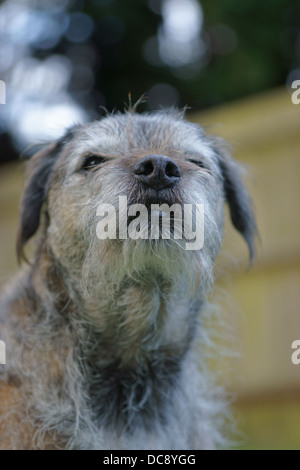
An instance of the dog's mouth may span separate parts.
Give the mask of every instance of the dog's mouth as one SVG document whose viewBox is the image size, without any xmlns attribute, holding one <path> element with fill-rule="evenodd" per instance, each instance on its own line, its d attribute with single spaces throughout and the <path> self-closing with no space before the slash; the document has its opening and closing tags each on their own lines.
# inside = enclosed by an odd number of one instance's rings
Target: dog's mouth
<svg viewBox="0 0 300 470">
<path fill-rule="evenodd" d="M 148 189 L 128 198 L 128 210 L 127 223 L 128 229 L 134 223 L 142 225 L 144 230 L 148 230 L 152 234 L 154 239 L 167 238 L 167 232 L 170 231 L 170 238 L 173 238 L 177 216 L 173 208 L 180 210 L 182 205 L 180 195 L 176 192 L 170 190 L 156 191 L 152 189 Z"/>
<path fill-rule="evenodd" d="M 139 240 L 147 240 L 151 245 L 156 246 L 156 242 L 163 246 L 173 247 L 177 244 L 181 249 L 183 242 L 186 250 L 199 250 L 203 247 L 204 239 L 204 204 L 184 203 L 179 195 L 171 191 L 159 192 L 150 191 L 146 193 L 141 191 L 133 193 L 129 195 L 120 195 L 118 203 L 113 205 L 108 204 L 104 204 L 96 214 L 103 217 L 97 224 L 96 233 L 99 239 L 114 239 L 120 242 L 124 240 L 130 239 L 136 242 Z M 144 242 L 135 244 L 135 245 L 144 246 Z"/>
<path fill-rule="evenodd" d="M 136 185 L 133 191 L 130 191 L 128 195 L 128 205 L 139 203 L 149 207 L 153 204 L 166 204 L 171 205 L 177 203 L 181 203 L 182 196 L 181 195 L 181 191 L 179 191 L 178 187 L 174 188 L 166 188 L 161 190 L 157 190 L 152 188 L 148 188 Z"/>
<path fill-rule="evenodd" d="M 126 195 L 120 195 L 118 202 L 112 206 L 109 204 L 100 205 L 100 210 L 97 209 L 97 213 L 101 218 L 96 227 L 96 234 L 99 239 L 115 239 L 121 241 L 126 239 L 155 241 L 158 240 L 177 240 L 185 238 L 185 221 L 184 206 L 186 205 L 181 202 L 180 194 L 171 190 L 157 191 L 150 189 L 146 191 L 134 191 Z"/>
<path fill-rule="evenodd" d="M 158 239 L 167 238 L 163 236 L 168 229 L 170 232 L 170 239 L 173 236 L 175 227 L 175 221 L 176 219 L 173 211 L 159 210 L 148 208 L 147 212 L 137 211 L 136 215 L 128 215 L 127 220 L 127 227 L 130 232 L 133 228 L 139 231 L 142 235 L 144 230 L 149 232 L 147 233 L 152 233 L 153 236 L 147 237 L 148 238 Z"/>
</svg>

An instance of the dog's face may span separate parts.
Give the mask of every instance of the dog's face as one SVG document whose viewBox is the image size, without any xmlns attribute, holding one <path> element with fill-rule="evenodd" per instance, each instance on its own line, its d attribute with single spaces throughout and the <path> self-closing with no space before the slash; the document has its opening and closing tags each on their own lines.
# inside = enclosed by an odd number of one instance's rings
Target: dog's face
<svg viewBox="0 0 300 470">
<path fill-rule="evenodd" d="M 106 117 L 99 121 L 72 129 L 60 140 L 51 144 L 32 158 L 29 164 L 29 173 L 23 198 L 18 244 L 18 252 L 21 257 L 23 245 L 34 235 L 40 224 L 43 237 L 53 255 L 70 273 L 92 275 L 94 279 L 101 270 L 107 277 L 110 271 L 112 277 L 130 275 L 134 272 L 142 276 L 150 272 L 171 278 L 181 274 L 184 267 L 194 276 L 200 276 L 207 279 L 212 277 L 211 267 L 221 245 L 223 225 L 224 203 L 228 201 L 233 224 L 246 240 L 252 257 L 255 226 L 248 195 L 244 188 L 238 166 L 224 150 L 220 150 L 215 139 L 209 138 L 199 126 L 183 121 L 181 114 L 159 113 L 140 115 L 130 112 Z M 135 239 L 120 237 L 119 222 L 126 220 L 127 229 L 134 217 L 128 215 L 127 209 L 134 204 L 142 204 L 149 213 L 152 204 L 176 205 L 181 208 L 202 204 L 204 209 L 204 245 L 198 250 L 189 251 L 185 249 L 186 238 L 174 239 L 174 225 L 169 239 Z M 116 239 L 99 240 L 97 235 L 98 207 L 107 204 L 114 206 L 116 219 Z M 138 230 L 152 232 L 150 216 Z M 126 197 L 127 207 L 120 208 L 120 197 Z M 178 223 L 183 225 L 184 217 Z M 173 214 L 173 224 L 177 221 Z"/>
</svg>

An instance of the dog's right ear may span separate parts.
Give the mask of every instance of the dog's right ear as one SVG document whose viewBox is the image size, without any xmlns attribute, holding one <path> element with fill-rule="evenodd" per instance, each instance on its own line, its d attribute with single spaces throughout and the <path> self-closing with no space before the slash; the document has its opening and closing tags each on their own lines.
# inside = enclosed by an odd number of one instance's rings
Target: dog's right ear
<svg viewBox="0 0 300 470">
<path fill-rule="evenodd" d="M 258 234 L 257 228 L 252 205 L 252 201 L 243 182 L 241 168 L 230 155 L 224 143 L 221 139 L 214 139 L 214 148 L 216 152 L 223 181 L 224 195 L 229 207 L 232 224 L 243 237 L 248 245 L 250 257 L 250 263 L 254 262 L 255 254 L 255 238 Z"/>
<path fill-rule="evenodd" d="M 55 163 L 59 152 L 60 146 L 59 142 L 55 142 L 48 145 L 33 156 L 28 163 L 28 169 L 26 181 L 22 196 L 20 214 L 19 225 L 17 239 L 17 256 L 19 263 L 22 259 L 27 261 L 24 251 L 24 246 L 29 239 L 34 235 L 37 230 L 39 225 L 41 208 L 47 194 L 51 175 Z"/>
</svg>

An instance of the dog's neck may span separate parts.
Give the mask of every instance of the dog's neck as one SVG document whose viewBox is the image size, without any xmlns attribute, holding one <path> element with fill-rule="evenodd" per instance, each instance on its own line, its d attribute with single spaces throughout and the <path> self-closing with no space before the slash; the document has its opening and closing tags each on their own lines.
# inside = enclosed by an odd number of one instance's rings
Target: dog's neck
<svg viewBox="0 0 300 470">
<path fill-rule="evenodd" d="M 186 295 L 186 284 L 175 284 L 155 273 L 146 280 L 142 276 L 138 281 L 125 277 L 118 287 L 114 289 L 113 296 L 107 294 L 104 289 L 99 288 L 94 292 L 89 292 L 84 296 L 80 289 L 76 289 L 78 282 L 66 284 L 64 280 L 66 277 L 63 268 L 57 269 L 58 262 L 53 263 L 51 254 L 43 250 L 33 272 L 34 284 L 38 295 L 43 296 L 42 301 L 45 307 L 50 303 L 50 310 L 65 318 L 69 318 L 70 322 L 79 320 L 88 334 L 96 335 L 99 345 L 99 355 L 108 366 L 118 361 L 120 365 L 132 367 L 153 355 L 172 357 L 181 356 L 189 345 L 195 329 L 195 317 L 201 306 L 201 300 L 195 296 L 192 300 Z M 80 338 L 81 330 L 77 335 L 80 342 Z"/>
<path fill-rule="evenodd" d="M 180 299 L 183 294 L 179 288 L 162 279 L 143 282 L 139 282 L 126 279 L 115 293 L 114 299 L 104 296 L 94 299 L 85 299 L 64 283 L 62 274 L 54 266 L 49 255 L 44 255 L 36 265 L 33 276 L 36 293 L 40 296 L 45 309 L 64 318 L 63 324 L 69 323 L 75 345 L 74 360 L 79 357 L 83 381 L 95 415 L 108 423 L 128 427 L 133 429 L 140 425 L 147 426 L 151 421 L 151 414 L 165 408 L 163 403 L 176 389 L 176 383 L 180 374 L 183 360 L 192 340 L 196 325 L 196 314 L 199 308 L 199 302 Z"/>
</svg>

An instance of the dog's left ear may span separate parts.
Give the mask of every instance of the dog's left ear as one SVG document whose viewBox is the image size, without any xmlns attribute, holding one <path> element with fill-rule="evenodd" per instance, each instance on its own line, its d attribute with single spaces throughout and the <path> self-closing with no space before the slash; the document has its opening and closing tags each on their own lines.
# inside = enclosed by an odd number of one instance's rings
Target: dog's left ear
<svg viewBox="0 0 300 470">
<path fill-rule="evenodd" d="M 23 259 L 27 261 L 24 251 L 24 246 L 29 239 L 35 234 L 39 226 L 42 206 L 47 196 L 50 182 L 54 166 L 61 151 L 65 143 L 67 143 L 73 135 L 74 127 L 60 139 L 47 145 L 41 150 L 31 157 L 27 165 L 27 176 L 21 202 L 19 225 L 17 237 L 17 257 L 19 262 Z"/>
<path fill-rule="evenodd" d="M 247 243 L 249 250 L 251 264 L 254 260 L 255 256 L 255 237 L 257 234 L 257 228 L 252 206 L 252 201 L 244 185 L 242 177 L 242 172 L 240 167 L 229 154 L 226 149 L 217 148 L 218 160 L 222 175 L 224 187 L 224 192 L 226 200 L 229 206 L 231 220 L 234 226 L 242 235 Z"/>
<path fill-rule="evenodd" d="M 19 263 L 21 259 L 27 260 L 24 251 L 24 246 L 29 239 L 34 235 L 37 230 L 39 225 L 41 208 L 46 196 L 51 175 L 56 159 L 58 148 L 57 141 L 48 145 L 33 156 L 30 160 L 27 167 L 27 176 L 22 198 L 21 203 L 19 225 L 17 239 L 17 256 Z"/>
</svg>

